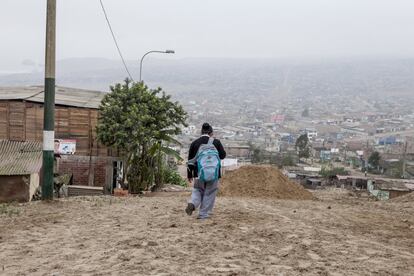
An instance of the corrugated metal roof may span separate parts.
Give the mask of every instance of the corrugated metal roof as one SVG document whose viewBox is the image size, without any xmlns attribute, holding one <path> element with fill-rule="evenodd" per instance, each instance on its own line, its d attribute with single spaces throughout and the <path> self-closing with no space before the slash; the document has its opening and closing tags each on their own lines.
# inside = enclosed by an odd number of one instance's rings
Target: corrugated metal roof
<svg viewBox="0 0 414 276">
<path fill-rule="evenodd" d="M 25 175 L 40 171 L 42 164 L 42 146 L 41 142 L 29 141 L 24 142 L 4 140 L 0 140 L 0 175 Z"/>
<path fill-rule="evenodd" d="M 414 184 L 406 183 L 404 183 L 407 188 L 413 191 L 414 191 Z"/>
<path fill-rule="evenodd" d="M 410 191 L 410 190 L 404 183 L 400 182 L 383 182 L 377 183 L 377 182 L 374 184 L 376 188 L 381 190 L 400 191 Z"/>
<path fill-rule="evenodd" d="M 96 109 L 99 107 L 100 103 L 106 92 L 64 87 L 57 86 L 55 90 L 55 104 L 60 105 L 90 108 Z M 44 103 L 44 91 L 43 86 L 21 86 L 17 87 L 0 87 L 0 100 L 23 100 L 40 103 Z"/>
</svg>

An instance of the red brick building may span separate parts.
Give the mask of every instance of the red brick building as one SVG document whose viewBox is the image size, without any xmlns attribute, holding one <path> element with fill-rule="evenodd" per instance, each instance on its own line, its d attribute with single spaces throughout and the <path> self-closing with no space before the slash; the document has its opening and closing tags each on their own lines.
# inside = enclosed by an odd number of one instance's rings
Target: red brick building
<svg viewBox="0 0 414 276">
<path fill-rule="evenodd" d="M 55 106 L 55 139 L 61 139 L 65 141 L 71 141 L 76 147 L 74 154 L 61 154 L 57 160 L 56 169 L 59 173 L 73 173 L 73 184 L 78 185 L 101 186 L 107 192 L 111 192 L 114 185 L 114 172 L 119 165 L 118 153 L 98 143 L 96 139 L 96 127 L 98 115 L 98 108 L 105 92 L 62 87 L 56 87 Z M 27 87 L 0 87 L 0 139 L 15 141 L 43 141 L 43 109 L 44 95 L 43 86 L 29 86 Z"/>
</svg>

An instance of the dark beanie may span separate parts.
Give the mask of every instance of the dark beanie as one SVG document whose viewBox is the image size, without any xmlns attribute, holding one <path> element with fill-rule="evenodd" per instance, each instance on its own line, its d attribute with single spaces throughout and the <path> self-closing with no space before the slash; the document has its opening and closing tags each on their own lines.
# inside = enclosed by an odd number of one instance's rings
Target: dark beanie
<svg viewBox="0 0 414 276">
<path fill-rule="evenodd" d="M 204 134 L 211 134 L 213 131 L 213 129 L 209 123 L 204 123 L 202 126 L 202 128 L 201 133 Z"/>
</svg>

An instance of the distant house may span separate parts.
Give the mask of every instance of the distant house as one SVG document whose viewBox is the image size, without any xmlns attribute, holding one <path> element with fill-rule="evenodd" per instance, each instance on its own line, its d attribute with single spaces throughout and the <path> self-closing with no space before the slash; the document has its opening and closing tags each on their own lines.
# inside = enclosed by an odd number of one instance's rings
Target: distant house
<svg viewBox="0 0 414 276">
<path fill-rule="evenodd" d="M 395 136 L 391 136 L 387 137 L 384 137 L 379 139 L 377 143 L 379 144 L 377 145 L 393 145 L 397 143 L 397 140 Z"/>
<path fill-rule="evenodd" d="M 323 161 L 327 161 L 331 160 L 332 154 L 330 150 L 324 150 L 320 151 L 320 160 Z"/>
<path fill-rule="evenodd" d="M 307 178 L 305 183 L 304 186 L 309 189 L 317 189 L 317 188 L 322 186 L 322 179 L 320 178 Z"/>
<path fill-rule="evenodd" d="M 273 114 L 271 117 L 271 122 L 278 124 L 282 124 L 285 120 L 285 115 L 281 114 Z"/>
<path fill-rule="evenodd" d="M 322 158 L 322 152 L 327 151 L 327 149 L 324 144 L 323 142 L 313 142 L 312 145 L 311 151 L 313 156 L 316 158 Z"/>
<path fill-rule="evenodd" d="M 360 140 L 356 141 L 348 141 L 345 146 L 346 150 L 355 152 L 360 151 L 366 148 L 366 143 L 364 141 Z"/>
<path fill-rule="evenodd" d="M 410 193 L 414 191 L 414 184 L 406 182 L 396 179 L 372 179 L 368 181 L 368 191 L 374 196 L 381 200 L 386 200 L 390 199 Z"/>
<path fill-rule="evenodd" d="M 305 129 L 300 131 L 301 134 L 306 134 L 309 140 L 311 140 L 311 141 L 315 139 L 318 135 L 318 134 L 317 130 L 308 128 Z"/>
<path fill-rule="evenodd" d="M 367 136 L 368 134 L 365 130 L 365 129 L 358 127 L 351 127 L 343 126 L 341 130 L 342 133 L 345 133 L 358 135 Z"/>
<path fill-rule="evenodd" d="M 359 189 L 366 190 L 367 188 L 368 178 L 363 176 L 353 175 L 337 175 L 329 182 L 337 187 L 339 187 L 347 189 Z"/>
<path fill-rule="evenodd" d="M 121 162 L 117 152 L 98 143 L 96 137 L 96 128 L 98 117 L 98 109 L 105 92 L 63 87 L 56 87 L 55 100 L 55 145 L 60 156 L 57 162 L 57 172 L 73 174 L 73 184 L 105 187 L 105 192 L 110 192 L 115 185 L 116 175 Z M 42 142 L 43 138 L 43 113 L 44 91 L 43 86 L 25 86 L 21 87 L 0 87 L 0 139 L 23 142 L 27 141 Z"/>
<path fill-rule="evenodd" d="M 283 169 L 283 173 L 289 178 L 294 180 L 300 184 L 308 188 L 317 188 L 317 187 L 322 185 L 322 180 L 319 174 L 321 168 L 315 167 L 310 167 L 288 166 L 284 166 Z"/>
<path fill-rule="evenodd" d="M 0 140 L 0 203 L 17 201 L 20 202 L 26 202 L 31 200 L 39 184 L 40 178 L 40 172 L 42 165 L 42 146 L 40 142 L 20 142 L 16 141 Z"/>
<path fill-rule="evenodd" d="M 250 146 L 240 145 L 225 145 L 226 152 L 228 157 L 231 158 L 243 158 L 245 159 L 250 157 Z"/>
<path fill-rule="evenodd" d="M 286 142 L 290 144 L 292 144 L 296 141 L 295 140 L 294 136 L 289 133 L 281 133 L 280 136 L 281 136 L 281 140 L 282 142 Z"/>
</svg>

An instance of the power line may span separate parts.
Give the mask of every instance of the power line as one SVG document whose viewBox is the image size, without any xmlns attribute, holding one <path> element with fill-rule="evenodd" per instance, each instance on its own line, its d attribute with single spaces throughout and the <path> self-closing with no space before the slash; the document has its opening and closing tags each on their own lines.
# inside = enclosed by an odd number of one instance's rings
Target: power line
<svg viewBox="0 0 414 276">
<path fill-rule="evenodd" d="M 126 64 L 126 63 L 121 51 L 116 39 L 116 38 L 109 20 L 105 9 L 103 4 L 102 0 L 99 0 L 105 17 L 110 31 L 117 49 L 124 66 L 127 73 L 132 81 L 133 81 L 133 79 Z"/>
</svg>

